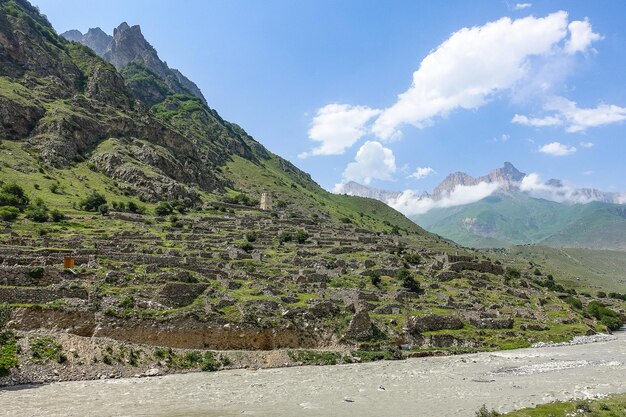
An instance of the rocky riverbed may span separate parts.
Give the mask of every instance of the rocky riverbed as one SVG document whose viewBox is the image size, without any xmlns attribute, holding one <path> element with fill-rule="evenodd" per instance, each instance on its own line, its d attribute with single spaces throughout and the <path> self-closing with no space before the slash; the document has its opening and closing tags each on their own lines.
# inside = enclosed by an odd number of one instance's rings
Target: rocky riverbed
<svg viewBox="0 0 626 417">
<path fill-rule="evenodd" d="M 0 390 L 1 416 L 82 416 L 87 415 L 110 416 L 232 416 L 236 415 L 279 416 L 470 416 L 483 404 L 500 411 L 506 411 L 557 400 L 591 397 L 611 393 L 626 392 L 626 334 L 622 332 L 613 337 L 599 339 L 593 343 L 552 346 L 488 353 L 335 366 L 301 367 L 259 370 L 242 370 L 162 376 L 152 378 L 65 382 L 41 386 L 23 387 Z"/>
</svg>

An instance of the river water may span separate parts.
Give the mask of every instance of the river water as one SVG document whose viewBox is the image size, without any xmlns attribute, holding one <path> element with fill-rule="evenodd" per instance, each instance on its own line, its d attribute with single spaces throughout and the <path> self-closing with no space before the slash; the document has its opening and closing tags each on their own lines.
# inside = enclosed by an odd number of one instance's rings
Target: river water
<svg viewBox="0 0 626 417">
<path fill-rule="evenodd" d="M 237 370 L 135 379 L 121 379 L 54 383 L 49 385 L 0 389 L 0 416 L 142 416 L 155 417 L 280 416 L 412 416 L 474 416 L 474 412 L 483 404 L 502 412 L 557 400 L 587 397 L 609 393 L 626 392 L 626 333 L 621 331 L 615 340 L 581 345 L 522 349 L 502 352 L 333 366 L 314 366 L 258 370 Z"/>
</svg>

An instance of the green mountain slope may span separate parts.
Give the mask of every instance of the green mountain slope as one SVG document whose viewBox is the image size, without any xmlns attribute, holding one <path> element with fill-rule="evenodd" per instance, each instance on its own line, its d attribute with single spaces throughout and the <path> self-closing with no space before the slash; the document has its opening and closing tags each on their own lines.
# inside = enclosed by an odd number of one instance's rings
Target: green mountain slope
<svg viewBox="0 0 626 417">
<path fill-rule="evenodd" d="M 512 193 L 505 195 L 494 195 L 472 204 L 448 208 L 438 208 L 422 215 L 411 217 L 414 221 L 426 229 L 463 245 L 473 247 L 502 247 L 513 245 L 532 243 L 540 243 L 557 247 L 582 247 L 602 249 L 626 249 L 626 219 L 624 206 L 620 205 L 598 202 L 583 204 L 568 205 L 531 197 L 522 193 Z"/>
</svg>

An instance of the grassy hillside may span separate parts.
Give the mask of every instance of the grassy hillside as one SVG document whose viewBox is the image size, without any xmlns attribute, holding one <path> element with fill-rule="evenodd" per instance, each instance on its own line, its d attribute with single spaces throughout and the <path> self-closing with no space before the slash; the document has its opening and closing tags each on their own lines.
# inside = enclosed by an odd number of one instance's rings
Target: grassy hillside
<svg viewBox="0 0 626 417">
<path fill-rule="evenodd" d="M 612 291 L 621 293 L 626 292 L 626 252 L 605 250 L 596 250 L 577 248 L 554 248 L 538 245 L 513 246 L 506 251 L 507 255 L 520 259 L 524 259 L 537 265 L 546 273 L 553 274 L 566 286 L 593 293 L 600 291 L 608 292 Z"/>
</svg>

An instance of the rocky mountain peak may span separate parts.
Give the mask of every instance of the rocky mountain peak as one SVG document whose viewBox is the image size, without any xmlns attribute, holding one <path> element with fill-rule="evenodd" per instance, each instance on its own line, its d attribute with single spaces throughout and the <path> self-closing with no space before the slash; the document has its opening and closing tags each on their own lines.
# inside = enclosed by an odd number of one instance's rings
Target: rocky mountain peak
<svg viewBox="0 0 626 417">
<path fill-rule="evenodd" d="M 477 184 L 479 181 L 473 177 L 464 172 L 458 172 L 458 171 L 448 175 L 433 191 L 433 195 L 436 199 L 441 196 L 454 190 L 458 185 L 468 186 Z"/>
<path fill-rule="evenodd" d="M 94 28 L 90 28 L 87 33 L 84 34 L 78 30 L 70 30 L 61 34 L 65 39 L 81 43 L 88 47 L 102 57 L 107 50 L 111 42 L 112 37 L 104 32 L 103 30 L 98 27 Z"/>
<path fill-rule="evenodd" d="M 91 28 L 84 36 L 79 30 L 71 30 L 61 34 L 64 38 L 82 43 L 90 48 L 120 71 L 132 64 L 137 64 L 160 77 L 170 89 L 170 93 L 189 94 L 201 99 L 203 103 L 207 103 L 200 89 L 179 71 L 168 66 L 166 62 L 160 59 L 156 50 L 145 38 L 139 25 L 130 26 L 127 22 L 123 22 L 113 30 L 113 37 L 99 28 Z M 149 107 L 156 103 L 151 101 L 146 103 Z M 163 98 L 162 94 L 158 97 Z"/>
<path fill-rule="evenodd" d="M 148 68 L 159 76 L 164 77 L 169 69 L 166 64 L 159 59 L 156 50 L 147 42 L 142 33 L 139 25 L 129 26 L 126 22 L 122 22 L 113 32 L 113 36 L 110 44 L 107 50 L 104 54 L 104 58 L 120 70 L 131 62 L 136 61 L 144 63 Z"/>
<path fill-rule="evenodd" d="M 111 43 L 112 37 L 104 32 L 101 28 L 98 27 L 94 28 L 90 28 L 87 33 L 83 35 L 81 43 L 86 45 L 95 51 L 98 55 L 102 56 L 106 51 Z"/>
<path fill-rule="evenodd" d="M 61 36 L 68 40 L 72 41 L 81 42 L 82 44 L 83 33 L 78 30 L 74 29 L 65 32 L 61 34 Z"/>
<path fill-rule="evenodd" d="M 515 184 L 520 182 L 526 175 L 526 174 L 519 171 L 513 164 L 509 162 L 505 162 L 503 167 L 493 170 L 486 176 L 478 178 L 478 182 L 490 182 L 488 183 L 497 182 L 502 183 L 506 187 L 510 187 Z"/>
</svg>

